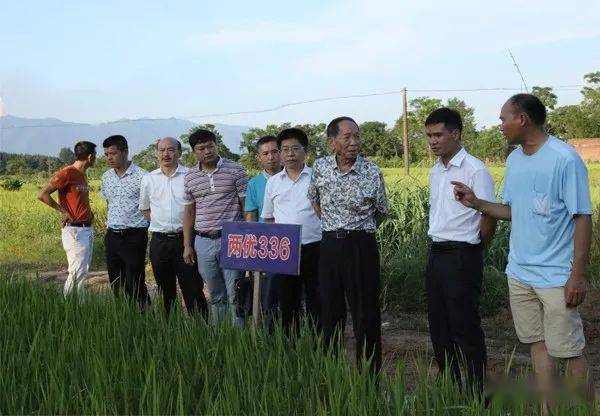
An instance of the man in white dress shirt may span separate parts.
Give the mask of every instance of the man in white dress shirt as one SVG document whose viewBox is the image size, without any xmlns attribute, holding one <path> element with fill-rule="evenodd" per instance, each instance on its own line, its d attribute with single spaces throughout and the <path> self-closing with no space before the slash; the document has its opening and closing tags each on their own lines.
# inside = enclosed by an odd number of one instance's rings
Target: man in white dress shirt
<svg viewBox="0 0 600 416">
<path fill-rule="evenodd" d="M 485 165 L 479 160 L 468 154 L 461 144 L 462 122 L 460 114 L 452 109 L 442 108 L 431 113 L 424 124 L 431 150 L 439 159 L 430 172 L 430 209 L 428 234 L 432 241 L 426 273 L 426 289 L 428 301 L 429 330 L 437 363 L 441 371 L 449 369 L 453 378 L 460 383 L 462 369 L 467 371 L 464 375 L 469 387 L 481 393 L 486 369 L 486 348 L 479 313 L 479 304 L 483 275 L 483 245 L 493 238 L 497 221 L 465 206 L 455 199 L 452 181 L 460 181 L 477 190 L 477 196 L 490 201 L 494 201 L 494 182 Z"/>
<path fill-rule="evenodd" d="M 207 304 L 203 292 L 203 282 L 195 265 L 185 263 L 183 256 L 184 247 L 183 230 L 183 223 L 184 207 L 192 202 L 185 199 L 184 190 L 184 176 L 187 169 L 178 163 L 182 152 L 181 143 L 170 136 L 157 141 L 157 156 L 161 167 L 153 171 L 143 177 L 141 186 L 139 208 L 150 222 L 149 230 L 152 234 L 150 246 L 150 258 L 155 278 L 163 297 L 167 315 L 169 313 L 176 299 L 176 279 L 178 280 L 187 310 L 191 314 L 201 312 L 206 320 L 207 312 Z"/>
<path fill-rule="evenodd" d="M 287 224 L 298 224 L 302 226 L 301 237 L 300 276 L 284 275 L 277 275 L 279 290 L 279 302 L 282 325 L 286 334 L 299 334 L 302 311 L 302 297 L 303 289 L 306 296 L 306 308 L 308 317 L 316 329 L 320 330 L 320 297 L 318 287 L 318 269 L 320 253 L 321 223 L 313 208 L 308 196 L 312 170 L 305 163 L 308 144 L 308 138 L 302 130 L 295 128 L 290 128 L 282 131 L 277 137 L 277 141 L 284 167 L 282 171 L 270 177 L 266 184 L 262 215 L 266 222 L 273 222 Z"/>
</svg>

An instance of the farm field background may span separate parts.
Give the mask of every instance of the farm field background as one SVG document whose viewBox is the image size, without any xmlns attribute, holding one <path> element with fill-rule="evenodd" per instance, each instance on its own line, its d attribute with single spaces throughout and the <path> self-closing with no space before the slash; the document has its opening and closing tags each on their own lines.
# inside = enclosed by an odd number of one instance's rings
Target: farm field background
<svg viewBox="0 0 600 416">
<path fill-rule="evenodd" d="M 143 315 L 123 301 L 101 294 L 89 297 L 80 302 L 64 301 L 54 286 L 29 283 L 39 272 L 65 269 L 66 261 L 60 239 L 60 226 L 57 214 L 37 201 L 36 194 L 44 179 L 29 178 L 19 191 L 0 191 L 0 304 L 5 312 L 0 327 L 6 341 L 0 354 L 0 413 L 170 413 L 235 414 L 239 413 L 360 414 L 536 414 L 535 401 L 522 390 L 509 390 L 496 396 L 490 408 L 484 411 L 482 403 L 465 398 L 451 382 L 436 376 L 426 355 L 418 351 L 410 357 L 388 357 L 385 373 L 378 384 L 344 357 L 336 358 L 322 354 L 315 339 L 304 333 L 297 345 L 292 345 L 278 332 L 273 338 L 225 328 L 215 329 L 177 313 L 166 321 L 156 306 Z M 426 333 L 423 319 L 425 308 L 423 274 L 427 253 L 428 167 L 414 167 L 409 178 L 401 168 L 384 170 L 392 214 L 378 232 L 381 249 L 383 281 L 383 305 L 386 316 Z M 501 223 L 487 254 L 481 308 L 487 335 L 496 337 L 504 330 L 508 346 L 516 342 L 508 312 L 506 279 L 502 271 L 506 262 L 509 223 Z M 93 179 L 91 197 L 95 215 L 94 270 L 105 270 L 103 240 L 107 206 L 99 196 L 99 182 Z M 525 383 L 529 370 L 522 366 L 514 368 L 510 347 L 502 355 L 504 362 L 497 370 L 509 384 Z M 592 288 L 590 303 L 597 303 L 600 286 L 600 246 L 595 233 L 589 276 Z M 590 164 L 589 168 L 591 194 L 595 208 L 599 204 L 600 164 Z M 561 414 L 590 414 L 582 405 L 561 403 Z M 585 324 L 599 326 L 600 318 L 594 305 L 584 313 Z M 504 167 L 491 167 L 498 188 L 502 181 Z M 596 334 L 588 340 L 592 351 L 598 350 Z M 592 364 L 597 378 L 599 362 Z"/>
</svg>

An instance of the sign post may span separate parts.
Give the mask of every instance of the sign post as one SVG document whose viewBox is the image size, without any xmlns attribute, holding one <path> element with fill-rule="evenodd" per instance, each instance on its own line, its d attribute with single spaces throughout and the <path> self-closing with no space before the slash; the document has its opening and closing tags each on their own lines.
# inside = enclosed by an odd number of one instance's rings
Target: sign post
<svg viewBox="0 0 600 416">
<path fill-rule="evenodd" d="M 224 222 L 222 230 L 220 259 L 222 268 L 227 269 L 253 271 L 254 286 L 253 291 L 253 323 L 255 328 L 260 324 L 260 272 L 294 275 L 299 275 L 300 269 L 301 225 L 249 222 Z"/>
</svg>

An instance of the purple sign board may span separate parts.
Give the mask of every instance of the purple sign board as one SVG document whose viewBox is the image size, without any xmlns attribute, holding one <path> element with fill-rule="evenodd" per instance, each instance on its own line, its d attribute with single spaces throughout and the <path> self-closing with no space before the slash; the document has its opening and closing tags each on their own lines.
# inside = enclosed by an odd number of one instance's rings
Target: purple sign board
<svg viewBox="0 0 600 416">
<path fill-rule="evenodd" d="M 249 222 L 224 222 L 222 230 L 220 259 L 221 267 L 225 269 L 243 270 L 294 275 L 299 275 L 301 238 L 301 225 Z"/>
</svg>

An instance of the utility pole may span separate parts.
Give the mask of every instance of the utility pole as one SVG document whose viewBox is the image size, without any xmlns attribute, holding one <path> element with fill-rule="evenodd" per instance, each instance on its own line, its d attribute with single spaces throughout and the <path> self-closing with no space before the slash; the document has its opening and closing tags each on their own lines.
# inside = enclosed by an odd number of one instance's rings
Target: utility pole
<svg viewBox="0 0 600 416">
<path fill-rule="evenodd" d="M 410 171 L 409 160 L 408 135 L 408 119 L 407 90 L 405 86 L 403 89 L 403 153 L 404 159 L 405 173 L 408 177 Z"/>
</svg>

